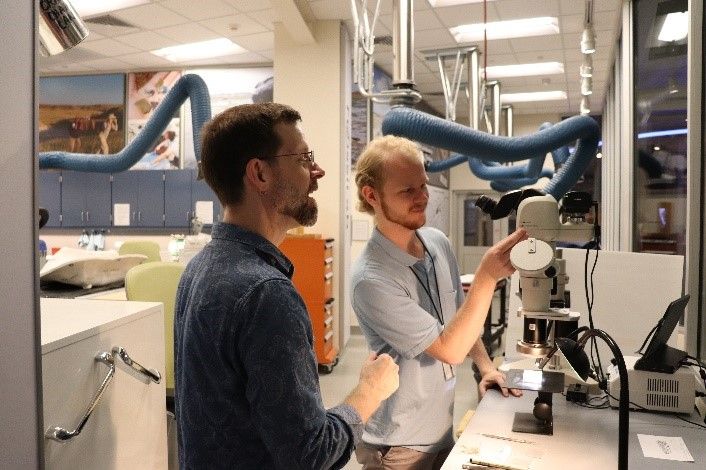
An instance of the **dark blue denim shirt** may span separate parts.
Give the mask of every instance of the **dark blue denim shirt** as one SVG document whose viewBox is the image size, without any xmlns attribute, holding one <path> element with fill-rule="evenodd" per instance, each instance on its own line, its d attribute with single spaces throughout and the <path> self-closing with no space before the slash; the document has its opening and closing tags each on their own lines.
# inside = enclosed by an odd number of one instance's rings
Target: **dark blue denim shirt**
<svg viewBox="0 0 706 470">
<path fill-rule="evenodd" d="M 175 344 L 176 414 L 180 441 L 179 456 L 181 469 L 225 468 L 230 469 L 339 469 L 345 465 L 362 433 L 361 417 L 351 406 L 343 404 L 328 410 L 323 407 L 318 378 L 311 324 L 304 302 L 290 281 L 293 271 L 292 263 L 273 245 L 261 236 L 230 224 L 216 224 L 212 231 L 212 240 L 189 264 L 181 279 L 176 299 L 174 328 Z"/>
</svg>

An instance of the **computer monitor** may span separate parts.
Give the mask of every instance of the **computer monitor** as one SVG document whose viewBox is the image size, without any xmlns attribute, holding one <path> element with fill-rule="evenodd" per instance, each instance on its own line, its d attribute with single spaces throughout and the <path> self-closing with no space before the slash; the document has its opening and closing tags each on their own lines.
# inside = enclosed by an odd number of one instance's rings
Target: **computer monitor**
<svg viewBox="0 0 706 470">
<path fill-rule="evenodd" d="M 673 373 L 679 368 L 682 361 L 687 357 L 687 353 L 678 349 L 671 347 L 666 344 L 683 314 L 690 297 L 688 294 L 680 298 L 671 302 L 667 308 L 663 316 L 659 321 L 656 329 L 643 355 L 635 364 L 635 369 L 667 373 Z"/>
</svg>

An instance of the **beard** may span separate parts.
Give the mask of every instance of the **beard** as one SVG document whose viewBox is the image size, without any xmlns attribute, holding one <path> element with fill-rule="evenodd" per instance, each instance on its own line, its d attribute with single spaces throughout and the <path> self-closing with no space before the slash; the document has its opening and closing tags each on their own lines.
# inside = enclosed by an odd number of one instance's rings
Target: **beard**
<svg viewBox="0 0 706 470">
<path fill-rule="evenodd" d="M 386 219 L 392 222 L 404 227 L 409 230 L 416 230 L 422 227 L 426 222 L 426 215 L 422 212 L 421 220 L 418 218 L 414 218 L 410 217 L 406 214 L 398 214 L 393 211 L 385 201 L 384 199 L 381 199 L 381 209 Z M 426 210 L 426 204 L 424 208 Z"/>
<path fill-rule="evenodd" d="M 296 221 L 299 225 L 306 226 L 311 226 L 316 223 L 318 215 L 318 209 L 317 202 L 308 194 L 318 188 L 318 183 L 314 180 L 304 194 L 298 191 L 290 184 L 281 180 L 276 189 L 276 198 L 279 206 L 278 210 L 280 214 L 290 217 Z"/>
</svg>

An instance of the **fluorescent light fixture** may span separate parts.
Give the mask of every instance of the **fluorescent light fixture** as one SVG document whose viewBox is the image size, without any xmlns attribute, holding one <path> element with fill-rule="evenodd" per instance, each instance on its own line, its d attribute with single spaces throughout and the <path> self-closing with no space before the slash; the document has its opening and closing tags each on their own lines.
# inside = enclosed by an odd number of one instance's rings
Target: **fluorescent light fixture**
<svg viewBox="0 0 706 470">
<path fill-rule="evenodd" d="M 681 40 L 687 37 L 688 33 L 688 12 L 684 11 L 685 12 L 674 12 L 667 14 L 659 34 L 657 39 L 664 42 L 672 42 Z"/>
<path fill-rule="evenodd" d="M 211 58 L 247 52 L 245 49 L 226 38 L 217 39 L 167 47 L 161 49 L 150 51 L 153 54 L 174 62 Z"/>
<path fill-rule="evenodd" d="M 558 34 L 560 31 L 557 17 L 537 17 L 532 18 L 484 23 L 476 23 L 456 26 L 449 29 L 451 33 L 458 43 L 479 41 L 484 39 L 484 30 L 486 31 L 488 40 L 504 39 Z"/>
<path fill-rule="evenodd" d="M 434 8 L 439 7 L 455 6 L 459 5 L 475 3 L 480 3 L 484 0 L 429 0 L 430 5 Z M 495 0 L 488 0 L 489 2 Z"/>
<path fill-rule="evenodd" d="M 132 7 L 150 3 L 151 0 L 99 0 L 70 0 L 72 4 L 82 18 L 93 16 L 113 11 Z"/>
<path fill-rule="evenodd" d="M 592 25 L 587 25 L 583 31 L 580 44 L 581 52 L 584 54 L 591 54 L 595 53 L 596 49 L 595 42 L 595 33 Z"/>
<path fill-rule="evenodd" d="M 517 93 L 501 94 L 501 102 L 504 104 L 511 103 L 540 101 L 563 100 L 567 99 L 567 94 L 563 91 L 556 90 L 556 91 L 531 92 L 523 93 Z"/>
<path fill-rule="evenodd" d="M 638 133 L 637 138 L 640 139 L 650 138 L 657 137 L 663 137 L 681 135 L 687 135 L 687 128 L 681 129 L 675 129 L 669 130 L 657 131 Z"/>
<path fill-rule="evenodd" d="M 544 62 L 542 63 L 535 63 L 508 65 L 496 66 L 490 66 L 486 68 L 487 76 L 494 79 L 498 78 L 517 77 L 528 76 L 545 75 L 564 74 L 564 64 L 559 62 Z"/>
</svg>

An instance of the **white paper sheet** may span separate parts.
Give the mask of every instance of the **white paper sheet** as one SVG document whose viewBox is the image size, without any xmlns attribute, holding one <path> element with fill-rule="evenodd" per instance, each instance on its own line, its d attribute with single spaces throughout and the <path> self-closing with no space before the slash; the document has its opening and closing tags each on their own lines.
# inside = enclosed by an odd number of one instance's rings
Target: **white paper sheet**
<svg viewBox="0 0 706 470">
<path fill-rule="evenodd" d="M 213 224 L 213 201 L 196 201 L 195 206 L 195 210 L 196 216 L 202 223 L 207 224 Z"/>
<path fill-rule="evenodd" d="M 681 437 L 672 437 L 637 434 L 643 453 L 645 457 L 686 462 L 693 462 L 694 460 L 685 443 Z"/>
<path fill-rule="evenodd" d="M 114 217 L 113 226 L 130 226 L 130 203 L 115 203 L 113 210 L 113 219 Z"/>
</svg>

